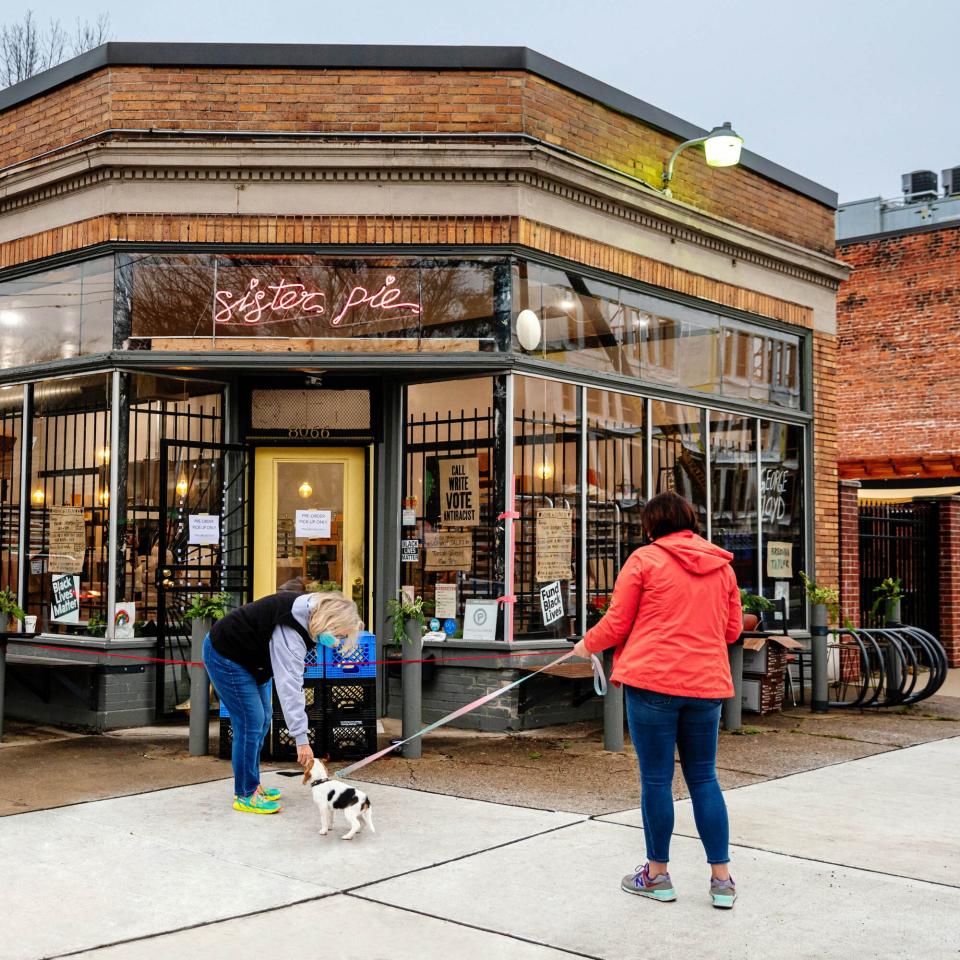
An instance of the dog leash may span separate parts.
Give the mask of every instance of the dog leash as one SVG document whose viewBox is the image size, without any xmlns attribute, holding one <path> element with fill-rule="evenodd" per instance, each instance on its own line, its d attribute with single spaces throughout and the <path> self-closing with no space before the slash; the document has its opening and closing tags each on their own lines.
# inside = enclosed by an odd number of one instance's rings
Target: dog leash
<svg viewBox="0 0 960 960">
<path fill-rule="evenodd" d="M 420 730 L 409 737 L 335 772 L 335 778 L 345 778 L 350 774 L 380 759 L 393 751 L 418 738 L 454 720 L 491 701 L 546 670 L 563 662 L 573 656 L 573 651 L 568 651 L 553 661 L 512 682 L 465 705 Z M 605 696 L 607 689 L 607 685 L 601 662 L 596 655 L 591 654 L 590 659 L 593 670 L 593 680 L 595 692 L 599 696 Z"/>
</svg>

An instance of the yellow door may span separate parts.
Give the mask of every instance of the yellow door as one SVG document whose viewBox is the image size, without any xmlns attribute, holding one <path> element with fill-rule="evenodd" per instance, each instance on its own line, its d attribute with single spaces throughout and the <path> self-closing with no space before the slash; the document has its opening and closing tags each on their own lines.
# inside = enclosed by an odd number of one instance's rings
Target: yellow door
<svg viewBox="0 0 960 960">
<path fill-rule="evenodd" d="M 341 590 L 356 601 L 364 621 L 367 617 L 367 510 L 365 452 L 363 448 L 259 448 L 255 456 L 254 551 L 254 599 L 273 593 L 292 580 L 321 584 L 323 588 Z"/>
</svg>

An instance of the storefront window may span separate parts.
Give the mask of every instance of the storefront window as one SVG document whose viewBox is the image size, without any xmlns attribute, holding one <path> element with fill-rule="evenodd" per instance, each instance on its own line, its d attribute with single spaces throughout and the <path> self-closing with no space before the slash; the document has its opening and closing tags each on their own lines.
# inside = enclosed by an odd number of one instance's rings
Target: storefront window
<svg viewBox="0 0 960 960">
<path fill-rule="evenodd" d="M 108 588 L 108 538 L 110 451 L 110 374 L 38 382 L 34 387 L 29 517 L 29 568 L 25 612 L 38 616 L 38 627 L 56 632 L 103 634 Z"/>
<path fill-rule="evenodd" d="M 53 269 L 28 277 L 0 282 L 0 368 L 10 368 L 92 354 L 109 352 L 113 346 L 114 264 L 112 256 Z"/>
<path fill-rule="evenodd" d="M 493 264 L 479 263 L 422 266 L 408 260 L 343 261 L 305 256 L 144 256 L 135 256 L 128 267 L 132 297 L 130 324 L 132 348 L 159 350 L 202 349 L 214 341 L 217 350 L 378 351 L 487 351 L 496 350 Z"/>
<path fill-rule="evenodd" d="M 503 638 L 502 615 L 496 602 L 503 593 L 503 583 L 497 579 L 496 511 L 494 500 L 493 380 L 489 377 L 409 386 L 407 393 L 407 413 L 401 565 L 401 580 L 406 590 L 435 604 L 432 613 L 445 633 L 454 638 L 463 637 L 468 604 L 494 604 L 486 609 L 497 621 L 489 639 Z"/>
<path fill-rule="evenodd" d="M 705 412 L 701 408 L 655 400 L 652 403 L 652 445 L 651 454 L 654 494 L 669 491 L 675 492 L 689 500 L 696 510 L 702 534 L 707 535 L 707 478 L 703 423 Z"/>
<path fill-rule="evenodd" d="M 590 389 L 586 393 L 587 423 L 587 571 L 587 626 L 596 623 L 608 605 L 618 572 L 631 553 L 644 543 L 644 538 L 640 515 L 645 501 L 645 402 L 642 398 L 611 392 Z"/>
<path fill-rule="evenodd" d="M 514 467 L 517 519 L 514 524 L 514 591 L 516 595 L 514 633 L 516 639 L 567 637 L 578 631 L 579 535 L 580 499 L 579 466 L 580 417 L 578 407 L 578 390 L 575 386 L 542 379 L 516 376 L 514 380 Z M 546 605 L 541 596 L 542 588 L 559 583 L 557 603 Z"/>
<path fill-rule="evenodd" d="M 760 330 L 724 318 L 723 325 L 723 395 L 797 409 L 801 407 L 799 366 L 800 358 L 799 337 Z"/>
<path fill-rule="evenodd" d="M 709 393 L 715 393 L 720 391 L 719 346 L 719 316 L 683 306 L 638 295 L 640 334 L 640 376 L 653 382 Z"/>
<path fill-rule="evenodd" d="M 20 552 L 20 507 L 22 414 L 24 390 L 21 386 L 0 386 L 0 589 L 9 589 L 18 594 L 18 572 Z"/>
<path fill-rule="evenodd" d="M 804 629 L 806 605 L 799 573 L 805 566 L 804 483 L 803 449 L 804 431 L 801 426 L 761 420 L 761 464 L 762 520 L 764 559 L 763 570 L 765 595 L 771 597 L 787 597 L 789 610 L 789 627 L 796 629 Z"/>
<path fill-rule="evenodd" d="M 728 413 L 710 412 L 711 498 L 711 540 L 734 555 L 733 565 L 739 587 L 758 594 L 758 517 L 756 431 L 756 419 Z"/>
</svg>

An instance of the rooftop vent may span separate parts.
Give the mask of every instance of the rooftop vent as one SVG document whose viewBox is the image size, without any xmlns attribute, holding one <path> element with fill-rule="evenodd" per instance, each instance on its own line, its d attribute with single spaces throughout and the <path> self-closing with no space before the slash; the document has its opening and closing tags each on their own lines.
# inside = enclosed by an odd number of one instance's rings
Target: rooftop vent
<svg viewBox="0 0 960 960">
<path fill-rule="evenodd" d="M 941 172 L 941 178 L 944 196 L 951 196 L 960 195 L 960 165 L 956 167 L 945 169 Z"/>
<path fill-rule="evenodd" d="M 937 199 L 938 194 L 938 186 L 936 172 L 929 170 L 918 170 L 902 175 L 902 191 L 907 202 L 920 202 Z"/>
</svg>

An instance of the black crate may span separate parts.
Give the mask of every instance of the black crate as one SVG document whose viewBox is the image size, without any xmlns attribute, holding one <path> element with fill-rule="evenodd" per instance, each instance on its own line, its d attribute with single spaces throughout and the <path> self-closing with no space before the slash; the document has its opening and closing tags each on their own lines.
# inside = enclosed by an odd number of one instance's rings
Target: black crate
<svg viewBox="0 0 960 960">
<path fill-rule="evenodd" d="M 232 723 L 229 717 L 220 716 L 220 724 L 218 758 L 226 760 L 232 760 L 233 731 L 232 728 Z M 261 754 L 261 760 L 265 760 L 270 758 L 271 746 L 271 739 L 269 736 L 262 747 Z"/>
<path fill-rule="evenodd" d="M 376 719 L 376 680 L 356 679 L 354 680 L 328 680 L 325 684 L 323 698 L 324 717 L 328 724 L 341 719 Z"/>
<path fill-rule="evenodd" d="M 323 696 L 322 681 L 312 680 L 304 683 L 304 695 L 308 725 L 308 732 L 309 743 L 315 755 L 323 756 L 326 751 L 326 740 L 324 734 L 323 711 Z M 274 693 L 273 704 L 273 720 L 270 739 L 273 760 L 296 760 L 296 743 L 286 726 L 279 698 Z"/>
<path fill-rule="evenodd" d="M 326 729 L 326 748 L 331 760 L 341 760 L 362 759 L 377 750 L 377 719 L 342 719 L 328 725 Z"/>
</svg>

